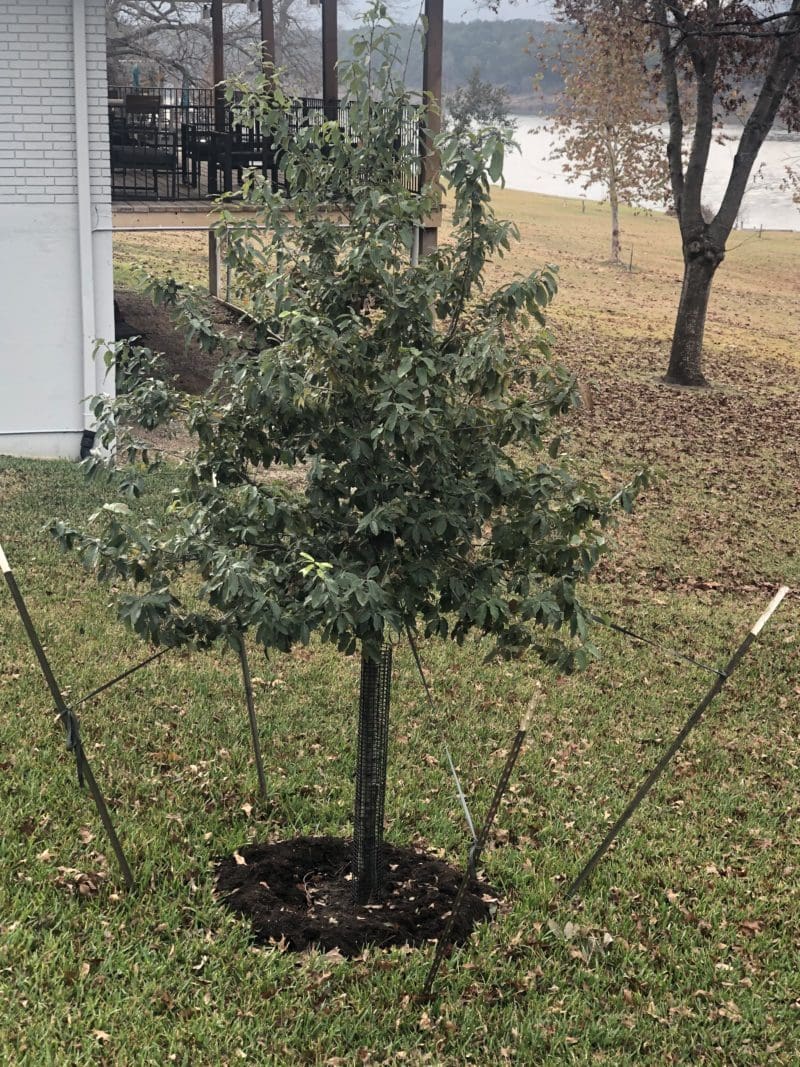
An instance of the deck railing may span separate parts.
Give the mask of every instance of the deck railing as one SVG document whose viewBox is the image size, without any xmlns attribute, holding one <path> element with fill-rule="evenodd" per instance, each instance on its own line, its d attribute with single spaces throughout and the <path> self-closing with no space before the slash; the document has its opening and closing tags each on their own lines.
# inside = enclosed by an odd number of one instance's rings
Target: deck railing
<svg viewBox="0 0 800 1067">
<path fill-rule="evenodd" d="M 221 192 L 234 192 L 245 168 L 259 166 L 277 188 L 283 183 L 279 159 L 257 131 L 236 124 L 231 111 L 226 108 L 226 129 L 215 130 L 214 92 L 210 89 L 132 88 L 112 87 L 109 91 L 109 121 L 113 200 L 201 200 Z M 321 124 L 326 118 L 325 101 L 316 97 L 303 97 L 293 103 L 295 129 Z M 398 155 L 417 157 L 420 130 L 410 110 L 401 117 L 398 136 Z M 403 167 L 403 186 L 412 191 L 419 190 L 419 166 L 413 165 Z M 349 109 L 340 103 L 337 109 L 337 122 L 346 136 L 349 130 Z"/>
<path fill-rule="evenodd" d="M 179 129 L 181 124 L 189 122 L 210 127 L 214 125 L 214 90 L 206 88 L 134 87 L 110 86 L 109 91 L 109 107 L 110 115 L 127 113 L 127 101 L 132 97 L 140 97 L 149 98 L 157 104 L 159 125 Z"/>
</svg>

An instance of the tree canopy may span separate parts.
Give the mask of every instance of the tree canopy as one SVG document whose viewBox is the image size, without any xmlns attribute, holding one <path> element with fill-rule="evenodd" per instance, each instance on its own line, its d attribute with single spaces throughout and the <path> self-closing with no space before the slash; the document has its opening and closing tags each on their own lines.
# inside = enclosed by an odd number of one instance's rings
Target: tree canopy
<svg viewBox="0 0 800 1067">
<path fill-rule="evenodd" d="M 100 450 L 87 465 L 96 474 L 113 453 L 148 465 L 149 452 L 119 438 L 127 423 L 154 425 L 181 413 L 196 444 L 179 472 L 171 505 L 159 514 L 140 510 L 145 479 L 129 468 L 120 472 L 119 495 L 97 513 L 91 533 L 54 522 L 54 535 L 115 587 L 118 616 L 144 638 L 166 646 L 228 644 L 243 653 L 246 632 L 265 649 L 287 650 L 316 636 L 362 659 L 352 865 L 355 901 L 380 900 L 386 876 L 382 849 L 393 637 L 416 633 L 463 642 L 470 634 L 492 641 L 486 653 L 508 655 L 532 651 L 565 671 L 584 666 L 594 651 L 578 589 L 605 547 L 604 531 L 618 503 L 628 507 L 641 477 L 610 501 L 573 471 L 552 422 L 575 403 L 574 381 L 550 356 L 543 315 L 557 288 L 550 266 L 494 287 L 487 284 L 486 263 L 508 250 L 517 233 L 513 224 L 494 217 L 490 184 L 502 177 L 505 131 L 462 127 L 434 140 L 453 207 L 451 240 L 419 259 L 419 233 L 442 204 L 439 182 L 414 189 L 421 167 L 419 130 L 429 117 L 396 79 L 397 40 L 376 4 L 340 73 L 349 119 L 295 127 L 291 100 L 266 70 L 255 85 L 228 85 L 242 122 L 267 130 L 280 156 L 285 192 L 255 171 L 245 178 L 241 197 L 254 214 L 223 212 L 217 227 L 251 327 L 237 336 L 220 334 L 176 283 L 151 281 L 150 291 L 171 303 L 179 321 L 220 352 L 219 368 L 206 394 L 189 401 L 153 374 L 154 356 L 124 342 L 109 348 L 110 363 L 122 365 L 121 395 L 93 400 Z M 289 469 L 297 474 L 292 488 L 280 477 Z"/>
<path fill-rule="evenodd" d="M 503 133 L 445 135 L 438 144 L 444 177 L 453 190 L 452 240 L 413 266 L 408 257 L 415 232 L 439 204 L 438 186 L 412 192 L 407 177 L 419 166 L 417 128 L 422 112 L 408 109 L 404 87 L 393 80 L 389 45 L 373 20 L 341 72 L 351 111 L 347 136 L 335 122 L 293 130 L 289 99 L 268 80 L 244 93 L 242 119 L 271 129 L 289 188 L 284 195 L 253 173 L 244 184 L 243 198 L 257 215 L 225 214 L 219 223 L 241 298 L 256 324 L 257 346 L 240 337 L 219 337 L 192 307 L 192 296 L 173 284 L 155 286 L 223 355 L 208 394 L 190 401 L 150 374 L 146 355 L 126 394 L 94 401 L 100 442 L 107 447 L 132 417 L 151 424 L 182 411 L 197 449 L 176 477 L 175 499 L 163 516 L 136 514 L 140 480 L 125 470 L 120 497 L 98 512 L 94 534 L 54 526 L 64 545 L 78 547 L 103 578 L 123 583 L 117 600 L 120 616 L 144 637 L 163 644 L 236 642 L 247 629 L 266 648 L 286 649 L 317 634 L 347 652 L 360 646 L 374 658 L 389 635 L 409 627 L 461 641 L 469 634 L 490 635 L 502 653 L 531 647 L 566 670 L 585 662 L 592 649 L 577 587 L 601 554 L 614 503 L 629 504 L 631 488 L 609 501 L 570 470 L 550 421 L 574 404 L 574 381 L 550 359 L 543 312 L 556 291 L 555 273 L 548 267 L 495 288 L 487 287 L 485 265 L 516 239 L 515 225 L 494 217 L 490 182 L 502 176 Z M 273 475 L 282 466 L 300 470 L 303 489 L 290 491 Z M 385 62 L 365 66 L 360 57 L 378 50 Z M 130 358 L 128 347 L 115 347 L 112 356 Z M 149 458 L 132 446 L 129 458 Z"/>
<path fill-rule="evenodd" d="M 445 99 L 446 118 L 448 122 L 458 129 L 467 130 L 476 126 L 490 130 L 514 129 L 517 123 L 509 117 L 509 97 L 507 91 L 501 86 L 495 86 L 483 80 L 480 74 L 480 68 L 475 66 L 466 83 Z"/>
<path fill-rule="evenodd" d="M 110 81 L 129 85 L 133 66 L 142 70 L 142 84 L 159 84 L 162 80 L 197 85 L 211 85 L 213 81 L 211 66 L 211 21 L 202 15 L 204 4 L 177 2 L 173 0 L 106 0 L 107 55 Z M 320 63 L 319 20 L 302 0 L 274 0 L 276 63 L 288 70 L 292 89 L 302 92 L 317 92 L 321 82 Z M 223 8 L 226 69 L 238 72 L 250 65 L 256 57 L 260 30 L 260 15 L 251 13 L 245 4 L 225 4 Z"/>
<path fill-rule="evenodd" d="M 445 21 L 443 35 L 443 89 L 449 94 L 467 84 L 476 67 L 483 81 L 495 87 L 503 87 L 510 96 L 532 98 L 532 80 L 535 73 L 540 75 L 543 90 L 548 94 L 557 91 L 561 85 L 561 77 L 546 64 L 539 64 L 536 43 L 548 35 L 561 39 L 561 27 L 531 19 L 492 20 L 478 19 L 468 22 Z M 398 55 L 405 70 L 404 79 L 409 88 L 420 87 L 422 80 L 422 26 L 417 23 L 413 25 L 400 24 L 396 28 L 398 39 Z M 341 31 L 340 54 L 347 59 L 351 55 L 349 43 L 353 31 Z"/>
</svg>

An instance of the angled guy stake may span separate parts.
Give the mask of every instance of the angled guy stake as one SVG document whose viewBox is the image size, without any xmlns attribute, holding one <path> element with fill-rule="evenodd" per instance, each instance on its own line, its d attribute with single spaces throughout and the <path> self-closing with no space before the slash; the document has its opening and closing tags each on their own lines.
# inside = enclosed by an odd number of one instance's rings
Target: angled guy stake
<svg viewBox="0 0 800 1067">
<path fill-rule="evenodd" d="M 95 779 L 81 741 L 78 720 L 73 711 L 67 704 L 54 675 L 4 551 L 0 543 L 0 570 L 3 574 L 55 704 L 66 733 L 68 748 L 74 752 L 80 785 L 86 782 L 115 854 L 127 888 L 134 888 L 134 879 L 111 820 L 107 806 Z"/>
<path fill-rule="evenodd" d="M 534 700 L 531 700 L 529 707 L 520 724 L 509 752 L 483 825 L 476 838 L 470 851 L 469 863 L 461 881 L 446 924 L 437 942 L 435 954 L 426 978 L 421 995 L 423 1000 L 430 999 L 434 981 L 450 943 L 453 928 L 460 911 L 463 899 L 489 835 L 503 796 L 507 789 L 511 774 L 518 758 L 528 729 L 533 712 Z"/>
<path fill-rule="evenodd" d="M 782 586 L 771 600 L 764 612 L 753 626 L 680 731 L 641 785 L 622 813 L 611 827 L 603 840 L 565 892 L 566 899 L 571 899 L 591 875 L 620 832 L 625 826 L 682 745 L 691 731 L 697 724 L 705 711 L 720 691 L 789 591 L 788 586 Z"/>
<path fill-rule="evenodd" d="M 260 794 L 263 800 L 267 795 L 267 788 L 261 752 L 250 671 L 246 649 L 244 633 L 239 633 L 239 652 L 249 721 Z"/>
</svg>

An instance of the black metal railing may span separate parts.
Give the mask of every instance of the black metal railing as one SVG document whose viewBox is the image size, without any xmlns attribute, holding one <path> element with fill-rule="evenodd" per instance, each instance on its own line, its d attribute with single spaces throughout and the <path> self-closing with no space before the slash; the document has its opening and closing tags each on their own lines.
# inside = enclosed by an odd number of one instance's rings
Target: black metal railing
<svg viewBox="0 0 800 1067">
<path fill-rule="evenodd" d="M 130 105 L 137 108 L 139 99 L 149 100 L 156 114 L 159 125 L 179 130 L 182 124 L 187 123 L 211 127 L 214 125 L 214 89 L 207 88 L 131 87 L 111 86 L 108 100 L 110 117 L 128 116 Z"/>
<path fill-rule="evenodd" d="M 213 89 L 126 88 L 112 87 L 108 93 L 112 200 L 196 200 L 236 190 L 246 169 L 258 166 L 277 188 L 284 184 L 279 159 L 267 137 L 263 136 L 257 123 L 252 128 L 236 123 L 234 112 L 225 107 L 225 129 L 216 129 Z M 405 189 L 419 191 L 420 169 L 418 164 L 419 128 L 410 108 L 400 117 L 396 139 L 397 159 L 402 161 L 402 179 Z M 320 97 L 301 97 L 293 104 L 293 123 L 296 133 L 305 127 L 321 125 L 331 110 Z M 349 108 L 339 103 L 336 110 L 337 123 L 346 137 L 350 130 Z"/>
<path fill-rule="evenodd" d="M 110 127 L 110 161 L 112 181 L 112 198 L 124 200 L 178 200 L 178 177 L 180 162 L 178 130 L 154 126 L 144 126 L 116 120 Z"/>
</svg>

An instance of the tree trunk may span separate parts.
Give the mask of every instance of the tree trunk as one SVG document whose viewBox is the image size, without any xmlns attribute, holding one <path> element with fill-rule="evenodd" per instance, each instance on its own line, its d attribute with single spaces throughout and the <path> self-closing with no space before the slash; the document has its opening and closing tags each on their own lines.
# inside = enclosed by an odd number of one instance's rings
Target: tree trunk
<svg viewBox="0 0 800 1067">
<path fill-rule="evenodd" d="M 613 165 L 612 166 L 609 181 L 609 200 L 611 215 L 611 261 L 615 264 L 619 263 L 621 250 L 620 239 L 619 216 L 619 201 L 618 197 L 616 177 Z"/>
<path fill-rule="evenodd" d="M 684 248 L 684 278 L 673 336 L 669 366 L 664 380 L 669 383 L 690 386 L 703 386 L 707 383 L 702 371 L 702 349 L 706 316 L 713 278 L 717 268 L 724 256 L 724 251 L 715 248 L 705 240 L 690 241 Z"/>
<path fill-rule="evenodd" d="M 619 206 L 615 188 L 610 193 L 609 199 L 611 211 L 611 261 L 616 264 L 619 263 L 621 250 L 619 222 Z"/>
<path fill-rule="evenodd" d="M 391 646 L 383 645 L 379 662 L 368 659 L 362 651 L 359 709 L 358 744 L 353 843 L 353 890 L 356 903 L 363 904 L 381 899 L 385 881 L 383 851 L 384 811 L 386 790 L 388 735 L 392 658 Z"/>
</svg>

